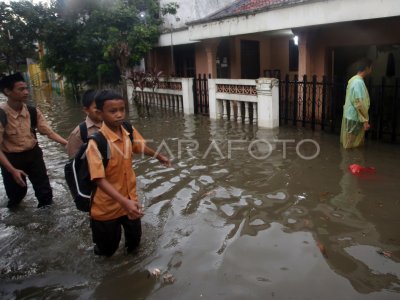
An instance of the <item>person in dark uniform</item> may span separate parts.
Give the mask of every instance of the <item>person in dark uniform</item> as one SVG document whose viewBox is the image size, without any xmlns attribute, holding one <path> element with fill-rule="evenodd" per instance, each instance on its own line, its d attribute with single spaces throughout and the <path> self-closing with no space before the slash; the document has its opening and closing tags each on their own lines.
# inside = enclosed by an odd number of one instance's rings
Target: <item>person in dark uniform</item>
<svg viewBox="0 0 400 300">
<path fill-rule="evenodd" d="M 27 106 L 26 102 L 28 98 L 29 91 L 23 77 L 20 73 L 11 75 L 0 78 L 0 90 L 7 98 L 7 102 L 0 103 L 0 164 L 6 193 L 9 199 L 7 206 L 9 208 L 17 207 L 27 193 L 26 176 L 30 180 L 34 189 L 36 198 L 38 199 L 38 208 L 52 204 L 53 195 L 43 157 L 42 151 L 38 144 L 35 130 L 55 141 L 63 145 L 67 144 L 66 140 L 51 129 L 40 110 L 31 106 Z"/>
</svg>

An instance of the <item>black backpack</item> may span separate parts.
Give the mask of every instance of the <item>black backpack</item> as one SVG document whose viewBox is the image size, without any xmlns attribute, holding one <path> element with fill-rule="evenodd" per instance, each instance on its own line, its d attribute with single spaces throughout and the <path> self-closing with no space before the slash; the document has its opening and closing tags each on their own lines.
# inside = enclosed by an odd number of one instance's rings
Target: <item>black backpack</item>
<svg viewBox="0 0 400 300">
<path fill-rule="evenodd" d="M 36 130 L 35 130 L 37 126 L 37 112 L 36 107 L 29 105 L 27 105 L 27 108 L 30 115 L 31 126 L 31 130 L 35 137 L 36 137 Z M 4 128 L 5 128 L 8 122 L 7 120 L 7 116 L 6 112 L 2 109 L 0 107 L 0 121 L 3 127 Z"/>
<path fill-rule="evenodd" d="M 72 159 L 67 162 L 64 168 L 64 173 L 66 181 L 76 206 L 79 211 L 90 212 L 91 201 L 95 193 L 97 186 L 90 178 L 90 176 L 86 154 L 86 150 L 90 139 L 95 140 L 99 151 L 102 155 L 104 168 L 106 168 L 109 160 L 109 147 L 106 139 L 101 132 L 97 132 L 87 138 L 87 130 L 86 124 L 82 125 L 83 122 L 79 125 L 81 130 L 86 133 L 85 138 L 81 131 L 81 138 L 84 143 Z M 132 125 L 128 122 L 124 121 L 123 126 L 129 133 L 129 137 L 132 143 L 133 141 L 133 130 Z"/>
</svg>

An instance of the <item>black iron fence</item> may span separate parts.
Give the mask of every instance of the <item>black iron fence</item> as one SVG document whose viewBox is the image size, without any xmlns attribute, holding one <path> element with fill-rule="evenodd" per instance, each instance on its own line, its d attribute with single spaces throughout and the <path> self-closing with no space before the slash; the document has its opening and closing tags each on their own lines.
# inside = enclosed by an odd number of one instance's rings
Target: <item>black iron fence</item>
<svg viewBox="0 0 400 300">
<path fill-rule="evenodd" d="M 204 74 L 203 73 L 203 77 L 200 73 L 197 78 L 195 77 L 193 82 L 193 86 L 194 106 L 195 114 L 201 114 L 208 115 L 209 113 L 209 103 L 208 82 L 208 78 L 211 78 L 211 74 L 208 75 Z"/>
<path fill-rule="evenodd" d="M 280 124 L 291 124 L 297 126 L 308 127 L 314 130 L 316 129 L 325 130 L 336 133 L 340 132 L 347 82 L 336 80 L 330 83 L 325 75 L 320 82 L 315 75 L 310 79 L 304 76 L 301 79 L 296 76 L 291 80 L 287 74 L 284 79 L 280 81 Z M 369 112 L 371 128 L 367 135 L 367 138 L 377 139 L 392 142 L 400 142 L 400 122 L 398 121 L 400 117 L 400 79 L 389 79 L 383 78 L 379 84 L 374 83 L 370 80 L 366 83 L 369 91 L 371 102 Z"/>
</svg>

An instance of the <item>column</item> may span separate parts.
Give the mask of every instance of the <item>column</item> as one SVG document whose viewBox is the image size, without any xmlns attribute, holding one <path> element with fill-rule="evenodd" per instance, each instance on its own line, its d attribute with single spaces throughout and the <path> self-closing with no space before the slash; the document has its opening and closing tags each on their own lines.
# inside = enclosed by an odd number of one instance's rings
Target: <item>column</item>
<svg viewBox="0 0 400 300">
<path fill-rule="evenodd" d="M 182 94 L 183 110 L 185 114 L 194 114 L 194 106 L 193 87 L 193 78 L 181 78 L 182 86 Z"/>
<path fill-rule="evenodd" d="M 273 128 L 279 127 L 279 83 L 278 79 L 270 78 L 260 78 L 256 80 L 257 98 L 257 106 L 258 127 Z"/>
<path fill-rule="evenodd" d="M 230 109 L 230 116 L 229 118 L 232 122 L 235 118 L 235 116 L 234 109 L 236 105 L 235 106 L 235 101 L 229 101 Z"/>
<path fill-rule="evenodd" d="M 228 119 L 227 109 L 228 101 L 226 100 L 222 100 L 223 106 L 223 119 Z"/>
<path fill-rule="evenodd" d="M 216 66 L 216 56 L 218 48 L 219 41 L 217 40 L 209 40 L 205 42 L 204 41 L 205 53 L 206 51 L 207 65 L 207 72 L 212 75 L 211 76 L 212 78 L 216 78 L 217 77 Z"/>
<path fill-rule="evenodd" d="M 253 103 L 253 124 L 256 123 L 258 118 L 257 113 L 257 105 L 258 105 L 257 103 Z"/>
<path fill-rule="evenodd" d="M 248 124 L 250 120 L 249 119 L 249 103 L 247 102 L 245 102 L 245 112 L 244 119 L 244 123 Z"/>
<path fill-rule="evenodd" d="M 299 39 L 298 44 L 299 56 L 299 60 L 298 73 L 300 79 L 303 75 L 307 75 L 311 76 L 311 53 L 310 40 L 311 38 L 310 33 L 304 32 L 302 32 L 298 34 Z"/>
<path fill-rule="evenodd" d="M 216 99 L 216 86 L 215 79 L 208 79 L 209 99 L 209 113 L 210 119 L 216 119 L 223 116 L 222 103 L 221 104 L 222 101 Z"/>
<path fill-rule="evenodd" d="M 237 121 L 241 123 L 242 121 L 242 117 L 241 106 L 242 102 L 238 101 L 237 102 Z"/>
</svg>

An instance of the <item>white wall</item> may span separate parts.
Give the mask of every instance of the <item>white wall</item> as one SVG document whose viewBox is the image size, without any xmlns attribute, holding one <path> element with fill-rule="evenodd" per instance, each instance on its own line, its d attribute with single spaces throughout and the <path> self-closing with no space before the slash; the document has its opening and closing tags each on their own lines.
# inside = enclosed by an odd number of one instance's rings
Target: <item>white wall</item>
<svg viewBox="0 0 400 300">
<path fill-rule="evenodd" d="M 161 5 L 168 3 L 174 2 L 179 4 L 178 13 L 174 16 L 167 16 L 165 19 L 165 26 L 170 27 L 172 22 L 173 28 L 186 27 L 186 23 L 203 18 L 217 11 L 236 1 L 234 0 L 160 0 Z M 177 17 L 180 20 L 176 20 Z"/>
<path fill-rule="evenodd" d="M 174 32 L 173 41 L 174 45 L 191 43 L 206 39 L 262 32 L 269 32 L 278 30 L 351 21 L 400 16 L 400 0 L 330 0 L 312 1 L 299 5 L 274 9 L 254 14 L 239 16 L 207 23 L 191 25 L 188 29 L 185 24 L 205 17 L 235 2 L 235 0 L 160 0 L 161 4 L 172 2 L 177 2 L 180 6 L 176 15 L 166 17 L 165 21 L 166 31 L 161 36 L 159 40 L 158 46 L 167 46 L 171 45 L 171 23 L 174 30 L 180 28 L 179 32 Z M 179 21 L 175 20 L 179 17 Z"/>
<path fill-rule="evenodd" d="M 308 26 L 369 19 L 391 17 L 400 15 L 400 0 L 327 0 L 323 1 L 315 1 L 307 2 L 303 4 L 269 10 L 255 14 L 233 17 L 204 24 L 197 24 L 189 26 L 189 35 L 191 39 L 198 40 L 228 36 L 261 32 Z"/>
</svg>

